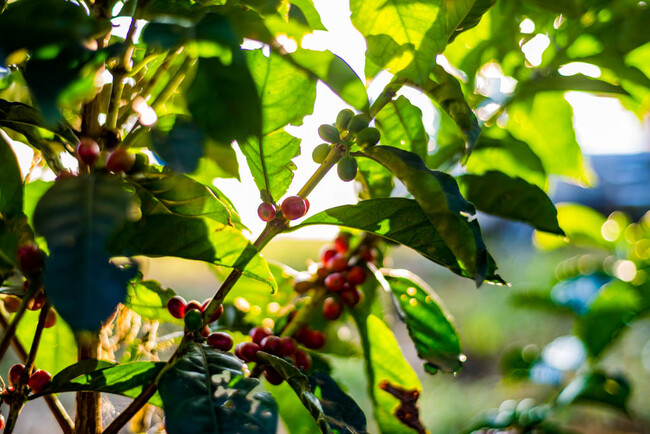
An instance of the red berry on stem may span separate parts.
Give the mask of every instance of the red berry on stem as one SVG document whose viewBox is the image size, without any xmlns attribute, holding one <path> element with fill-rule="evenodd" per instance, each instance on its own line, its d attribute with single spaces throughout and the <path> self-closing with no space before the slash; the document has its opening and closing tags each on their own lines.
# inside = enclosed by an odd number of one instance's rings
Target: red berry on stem
<svg viewBox="0 0 650 434">
<path fill-rule="evenodd" d="M 209 323 L 211 323 L 218 320 L 221 316 L 223 314 L 224 308 L 222 304 L 220 304 L 218 308 L 215 311 L 209 321 Z M 211 300 L 211 298 L 207 298 L 202 304 L 201 308 L 201 312 L 204 312 L 205 310 L 208 306 Z"/>
<path fill-rule="evenodd" d="M 346 233 L 342 233 L 338 235 L 334 241 L 334 246 L 337 252 L 344 254 L 345 252 L 346 254 L 349 249 L 349 244 L 350 234 Z"/>
<path fill-rule="evenodd" d="M 271 221 L 275 218 L 276 214 L 276 210 L 273 204 L 268 202 L 264 202 L 259 205 L 257 212 L 260 219 L 267 222 Z"/>
<path fill-rule="evenodd" d="M 272 330 L 266 327 L 261 326 L 257 326 L 250 330 L 249 335 L 252 339 L 253 342 L 257 344 L 261 344 L 262 340 L 267 337 L 273 335 Z"/>
<path fill-rule="evenodd" d="M 324 247 L 321 251 L 320 255 L 321 261 L 324 265 L 325 264 L 333 257 L 337 254 L 337 250 L 334 249 L 329 246 L 324 246 Z"/>
<path fill-rule="evenodd" d="M 362 258 L 363 259 L 367 262 L 374 262 L 376 258 L 376 253 L 375 249 L 365 246 L 361 246 L 359 249 L 359 253 Z"/>
<path fill-rule="evenodd" d="M 359 285 L 365 282 L 366 278 L 366 273 L 365 269 L 361 266 L 353 266 L 347 273 L 346 278 L 347 282 L 353 285 Z"/>
<path fill-rule="evenodd" d="M 315 350 L 319 349 L 323 347 L 325 343 L 325 337 L 322 332 L 315 330 L 311 330 L 307 338 L 303 343 L 307 348 Z"/>
<path fill-rule="evenodd" d="M 21 299 L 15 296 L 9 295 L 4 298 L 3 303 L 4 301 L 4 306 L 8 313 L 13 313 L 17 312 L 21 303 Z"/>
<path fill-rule="evenodd" d="M 303 344 L 308 340 L 311 333 L 311 330 L 307 327 L 305 326 L 298 330 L 295 334 L 295 339 L 299 342 Z"/>
<path fill-rule="evenodd" d="M 338 319 L 341 315 L 343 310 L 343 306 L 340 301 L 339 301 L 333 297 L 328 297 L 324 300 L 323 307 L 323 314 L 326 319 L 330 320 L 334 320 Z"/>
<path fill-rule="evenodd" d="M 0 414 L 0 429 L 3 429 L 5 425 L 5 420 L 4 416 Z"/>
<path fill-rule="evenodd" d="M 305 371 L 309 371 L 311 367 L 312 362 L 311 358 L 309 354 L 302 350 L 298 349 L 293 356 L 294 361 L 295 365 L 298 369 L 304 369 Z"/>
<path fill-rule="evenodd" d="M 340 294 L 342 301 L 347 305 L 352 307 L 356 305 L 360 302 L 361 296 L 359 291 L 356 287 L 352 286 L 348 289 L 343 290 Z"/>
<path fill-rule="evenodd" d="M 229 351 L 233 346 L 233 341 L 232 337 L 228 334 L 223 332 L 215 332 L 208 335 L 207 340 L 207 344 L 214 348 L 218 349 L 222 351 Z"/>
<path fill-rule="evenodd" d="M 82 138 L 77 148 L 77 154 L 80 160 L 85 164 L 89 166 L 93 166 L 96 162 L 99 156 L 101 149 L 97 142 L 91 138 Z"/>
<path fill-rule="evenodd" d="M 262 351 L 275 355 L 281 355 L 281 339 L 277 336 L 267 336 L 262 340 L 260 344 Z"/>
<path fill-rule="evenodd" d="M 200 312 L 202 312 L 202 304 L 195 300 L 192 300 L 186 304 L 185 313 L 189 312 L 191 310 L 196 310 Z"/>
<path fill-rule="evenodd" d="M 257 362 L 257 353 L 261 349 L 259 345 L 253 342 L 244 342 L 237 345 L 238 351 L 239 352 L 238 356 L 245 362 Z M 237 351 L 235 354 L 237 355 Z"/>
<path fill-rule="evenodd" d="M 337 253 L 327 262 L 326 266 L 328 270 L 335 272 L 339 272 L 343 271 L 347 268 L 348 264 L 348 260 L 343 254 Z"/>
<path fill-rule="evenodd" d="M 325 266 L 323 266 L 318 268 L 316 273 L 318 278 L 320 279 L 324 278 L 328 276 L 329 272 Z"/>
<path fill-rule="evenodd" d="M 8 378 L 9 384 L 15 386 L 13 387 L 17 387 L 20 383 L 20 379 L 23 373 L 25 368 L 25 364 L 14 364 L 10 369 L 8 374 Z"/>
<path fill-rule="evenodd" d="M 288 196 L 282 203 L 281 207 L 284 217 L 290 220 L 294 220 L 302 217 L 306 214 L 308 207 L 307 203 L 305 199 L 299 196 Z"/>
<path fill-rule="evenodd" d="M 343 287 L 345 280 L 344 276 L 340 273 L 332 273 L 325 278 L 324 283 L 326 288 L 331 291 L 340 291 Z"/>
<path fill-rule="evenodd" d="M 106 165 L 107 170 L 111 172 L 116 173 L 127 172 L 132 169 L 135 164 L 136 157 L 135 154 L 129 153 L 126 148 L 117 148 L 110 154 L 107 160 Z"/>
<path fill-rule="evenodd" d="M 28 384 L 31 389 L 32 389 L 33 393 L 38 393 L 44 389 L 50 382 L 52 377 L 47 371 L 41 370 L 37 370 L 30 376 Z"/>
<path fill-rule="evenodd" d="M 31 243 L 19 247 L 17 251 L 17 258 L 20 269 L 27 274 L 34 274 L 40 272 L 43 266 L 43 254 L 35 243 Z"/>
<path fill-rule="evenodd" d="M 180 296 L 174 296 L 168 300 L 167 305 L 168 310 L 172 316 L 178 319 L 183 319 L 185 315 L 187 304 L 186 300 Z"/>
<path fill-rule="evenodd" d="M 278 371 L 271 367 L 266 367 L 264 370 L 264 376 L 269 383 L 273 385 L 278 385 L 282 383 L 283 382 L 283 378 L 282 377 Z"/>
<path fill-rule="evenodd" d="M 200 331 L 200 335 L 207 338 L 211 333 L 211 330 L 208 325 L 205 325 Z"/>
<path fill-rule="evenodd" d="M 27 309 L 34 311 L 41 309 L 45 302 L 46 301 L 44 293 L 41 291 L 36 294 L 34 298 L 30 300 L 27 304 Z"/>
<path fill-rule="evenodd" d="M 44 328 L 48 328 L 52 327 L 56 324 L 57 320 L 57 315 L 54 309 L 50 308 L 47 313 L 46 316 L 44 323 Z"/>
<path fill-rule="evenodd" d="M 285 336 L 280 338 L 280 354 L 283 356 L 290 356 L 294 354 L 297 349 L 297 344 L 295 339 L 290 337 Z"/>
</svg>

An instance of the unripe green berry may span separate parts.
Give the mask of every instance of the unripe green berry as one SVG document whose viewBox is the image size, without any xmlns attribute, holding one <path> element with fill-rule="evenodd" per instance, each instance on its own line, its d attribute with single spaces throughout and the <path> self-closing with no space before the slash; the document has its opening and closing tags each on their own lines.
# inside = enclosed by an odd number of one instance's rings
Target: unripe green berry
<svg viewBox="0 0 650 434">
<path fill-rule="evenodd" d="M 381 135 L 378 129 L 372 127 L 368 127 L 363 129 L 356 133 L 356 139 L 359 146 L 364 147 L 370 147 L 374 146 L 379 142 Z"/>
<path fill-rule="evenodd" d="M 327 124 L 323 124 L 318 128 L 318 132 L 320 137 L 327 142 L 332 143 L 340 143 L 340 135 L 338 130 L 335 126 Z"/>
<path fill-rule="evenodd" d="M 344 131 L 348 129 L 349 122 L 353 118 L 354 114 L 353 110 L 347 109 L 343 109 L 338 113 L 336 121 L 336 126 L 340 131 Z"/>
<path fill-rule="evenodd" d="M 339 161 L 337 165 L 337 172 L 340 179 L 346 182 L 353 180 L 356 176 L 357 172 L 357 163 L 354 157 L 348 156 L 343 156 Z"/>
<path fill-rule="evenodd" d="M 315 148 L 312 153 L 312 158 L 315 163 L 320 164 L 325 160 L 330 151 L 330 144 L 326 143 L 322 143 Z"/>
<path fill-rule="evenodd" d="M 201 312 L 198 310 L 192 309 L 194 310 L 187 311 L 184 318 L 185 323 L 185 327 L 190 331 L 197 331 L 201 328 L 203 320 Z"/>
<path fill-rule="evenodd" d="M 365 114 L 360 114 L 353 117 L 350 121 L 348 126 L 348 130 L 353 134 L 358 132 L 363 129 L 368 127 L 370 120 L 369 116 Z"/>
</svg>

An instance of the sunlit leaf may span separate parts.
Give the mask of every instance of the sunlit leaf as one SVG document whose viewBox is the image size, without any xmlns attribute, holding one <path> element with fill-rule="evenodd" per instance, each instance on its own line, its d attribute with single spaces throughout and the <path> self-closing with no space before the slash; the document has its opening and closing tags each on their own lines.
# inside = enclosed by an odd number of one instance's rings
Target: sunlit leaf
<svg viewBox="0 0 650 434">
<path fill-rule="evenodd" d="M 562 203 L 557 205 L 557 218 L 561 229 L 566 233 L 566 237 L 539 232 L 535 232 L 535 241 L 538 246 L 545 249 L 552 249 L 567 246 L 569 241 L 573 244 L 579 246 L 598 247 L 606 249 L 610 249 L 614 243 L 603 238 L 601 229 L 606 222 L 606 218 L 598 212 L 588 207 L 582 205 L 567 203 Z"/>
<path fill-rule="evenodd" d="M 381 144 L 406 150 L 412 152 L 425 159 L 427 154 L 428 136 L 424 128 L 421 110 L 410 102 L 405 96 L 400 96 L 396 99 L 392 100 L 376 115 L 375 120 L 376 125 L 380 130 L 382 134 L 381 139 Z"/>
<path fill-rule="evenodd" d="M 169 299 L 176 295 L 172 289 L 161 287 L 160 283 L 150 280 L 142 281 L 139 276 L 128 285 L 126 298 L 124 305 L 138 314 L 150 320 L 179 323 L 180 321 L 171 316 L 167 307 L 167 303 Z"/>
</svg>

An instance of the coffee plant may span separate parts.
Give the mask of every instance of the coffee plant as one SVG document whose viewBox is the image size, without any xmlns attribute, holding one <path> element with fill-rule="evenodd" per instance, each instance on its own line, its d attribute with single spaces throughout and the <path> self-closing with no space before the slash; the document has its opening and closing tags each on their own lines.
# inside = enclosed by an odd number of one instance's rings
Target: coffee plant
<svg viewBox="0 0 650 434">
<path fill-rule="evenodd" d="M 434 290 L 409 270 L 387 268 L 391 246 L 405 245 L 436 265 L 477 284 L 506 284 L 483 240 L 477 211 L 527 223 L 537 230 L 579 241 L 597 229 L 564 222 L 546 193 L 551 175 L 586 185 L 594 182 L 572 130 L 572 110 L 563 93 L 571 90 L 610 95 L 641 115 L 649 108 L 650 9 L 643 2 L 595 0 L 555 1 L 350 0 L 351 22 L 366 40 L 365 77 L 359 77 L 344 60 L 331 52 L 305 48 L 306 37 L 327 30 L 310 0 L 17 0 L 0 2 L 0 277 L 2 297 L 0 359 L 12 345 L 20 361 L 2 375 L 2 401 L 8 409 L 4 432 L 13 432 L 26 402 L 43 398 L 64 433 L 117 433 L 128 425 L 134 432 L 205 433 L 275 432 L 281 419 L 289 431 L 300 429 L 300 420 L 286 402 L 300 402 L 321 432 L 368 432 L 368 417 L 382 433 L 427 432 L 419 413 L 420 380 L 404 356 L 392 329 L 393 318 L 405 323 L 413 346 L 427 374 L 459 372 L 465 360 L 451 316 Z M 648 285 L 642 277 L 615 274 L 611 264 L 648 268 L 647 221 L 620 230 L 626 241 L 605 240 L 611 255 L 581 273 L 607 287 L 593 303 L 575 299 L 561 282 L 534 303 L 555 305 L 578 314 L 576 331 L 594 361 L 631 319 L 647 311 Z M 171 257 L 207 263 L 222 280 L 210 299 L 190 300 L 143 275 L 141 257 Z M 334 225 L 342 230 L 302 272 L 267 260 L 260 253 L 275 236 L 313 225 Z M 573 379 L 563 377 L 557 404 L 567 405 L 585 398 L 624 408 L 627 384 L 590 364 Z M 372 414 L 365 414 L 335 378 L 329 356 L 362 354 Z M 288 132 L 314 111 L 318 82 L 337 94 L 345 108 L 316 131 L 324 143 L 303 143 Z M 241 215 L 219 187 L 222 178 L 240 178 L 236 152 L 241 153 L 259 191 L 257 216 Z M 360 201 L 314 213 L 309 206 L 320 199 L 311 192 L 334 166 L 342 183 L 355 181 Z M 555 432 L 544 420 L 548 407 L 525 413 L 517 409 L 474 426 Z M 118 394 L 133 400 L 113 418 L 102 420 L 102 394 Z M 294 157 L 311 154 L 315 170 L 304 186 L 293 183 Z M 550 42 L 538 63 L 527 58 L 521 47 L 541 34 Z M 560 74 L 564 65 L 577 63 L 600 67 L 600 77 Z M 74 422 L 57 398 L 68 391 L 77 393 Z M 436 113 L 436 127 L 430 128 L 416 102 L 424 98 Z M 267 225 L 251 242 L 246 222 L 259 218 Z M 21 170 L 17 156 L 20 149 L 33 153 L 31 167 Z M 352 327 L 358 340 L 341 340 L 341 327 Z M 496 70 L 501 86 L 486 86 L 489 71 Z M 248 307 L 274 305 L 263 314 Z M 568 271 L 561 279 L 584 278 Z M 381 90 L 370 90 L 387 77 Z"/>
</svg>

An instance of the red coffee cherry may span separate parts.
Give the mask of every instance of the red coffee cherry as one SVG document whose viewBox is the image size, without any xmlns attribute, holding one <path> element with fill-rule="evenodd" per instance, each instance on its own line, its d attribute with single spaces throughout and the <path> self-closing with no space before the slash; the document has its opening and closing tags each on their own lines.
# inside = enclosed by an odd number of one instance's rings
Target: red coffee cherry
<svg viewBox="0 0 650 434">
<path fill-rule="evenodd" d="M 306 214 L 308 209 L 308 205 L 305 199 L 299 196 L 288 196 L 282 203 L 281 207 L 284 217 L 290 220 L 294 220 L 302 217 Z"/>
<path fill-rule="evenodd" d="M 302 350 L 298 349 L 293 356 L 294 364 L 298 369 L 302 369 L 306 371 L 310 370 L 312 362 L 311 358 L 309 354 Z"/>
<path fill-rule="evenodd" d="M 116 148 L 109 156 L 106 163 L 106 167 L 108 171 L 115 173 L 125 173 L 130 171 L 134 167 L 136 160 L 135 154 L 129 153 L 126 148 Z"/>
<path fill-rule="evenodd" d="M 52 377 L 51 374 L 46 371 L 42 370 L 37 370 L 30 376 L 28 384 L 29 386 L 35 394 L 43 390 L 50 382 Z"/>
<path fill-rule="evenodd" d="M 267 222 L 271 221 L 275 218 L 276 214 L 276 210 L 273 204 L 268 202 L 264 202 L 259 205 L 257 212 L 260 219 Z"/>
<path fill-rule="evenodd" d="M 321 252 L 320 255 L 321 261 L 324 265 L 325 264 L 333 257 L 337 254 L 337 250 L 332 248 L 328 246 L 324 246 L 324 248 Z"/>
<path fill-rule="evenodd" d="M 376 258 L 376 250 L 367 246 L 361 246 L 359 249 L 359 254 L 364 261 L 368 262 L 374 262 Z"/>
<path fill-rule="evenodd" d="M 4 306 L 8 313 L 13 313 L 17 312 L 21 303 L 21 299 L 17 297 L 12 295 L 9 295 L 4 298 L 3 303 L 4 301 Z"/>
<path fill-rule="evenodd" d="M 297 344 L 295 339 L 290 337 L 285 336 L 280 338 L 280 354 L 283 356 L 291 356 L 296 352 L 297 348 Z"/>
<path fill-rule="evenodd" d="M 345 233 L 341 233 L 335 238 L 334 243 L 335 250 L 340 253 L 344 254 L 348 252 L 349 248 L 349 241 L 351 236 L 349 233 L 343 232 Z"/>
<path fill-rule="evenodd" d="M 328 276 L 329 272 L 325 266 L 323 266 L 318 268 L 316 273 L 318 278 L 321 279 L 322 279 Z"/>
<path fill-rule="evenodd" d="M 54 326 L 56 324 L 57 320 L 57 315 L 54 309 L 50 308 L 47 313 L 46 316 L 44 323 L 44 328 L 50 328 Z"/>
<path fill-rule="evenodd" d="M 352 286 L 348 289 L 341 290 L 340 296 L 343 302 L 347 305 L 351 307 L 355 306 L 360 302 L 361 296 L 359 291 L 356 287 Z"/>
<path fill-rule="evenodd" d="M 275 355 L 281 355 L 281 339 L 276 336 L 268 336 L 261 340 L 260 345 L 263 351 Z"/>
<path fill-rule="evenodd" d="M 215 311 L 208 322 L 211 323 L 216 321 L 220 318 L 224 311 L 224 307 L 221 303 L 218 308 Z M 209 298 L 203 301 L 201 308 L 201 312 L 204 312 L 205 310 L 208 306 L 211 301 L 211 298 Z"/>
<path fill-rule="evenodd" d="M 295 339 L 299 342 L 303 344 L 308 340 L 311 333 L 311 330 L 307 327 L 306 326 L 301 328 L 295 333 Z"/>
<path fill-rule="evenodd" d="M 348 265 L 348 260 L 343 254 L 337 253 L 327 262 L 326 266 L 329 271 L 336 272 L 340 272 L 346 270 Z"/>
<path fill-rule="evenodd" d="M 3 429 L 5 425 L 5 420 L 4 416 L 0 414 L 0 429 Z"/>
<path fill-rule="evenodd" d="M 353 285 L 360 285 L 364 283 L 366 279 L 366 273 L 365 269 L 361 266 L 353 266 L 347 273 L 346 278 L 347 282 Z"/>
<path fill-rule="evenodd" d="M 307 348 L 315 350 L 319 349 L 323 347 L 325 343 L 325 335 L 321 332 L 316 330 L 312 330 L 307 336 L 303 343 Z"/>
<path fill-rule="evenodd" d="M 244 342 L 237 345 L 238 350 L 235 354 L 239 357 L 245 362 L 257 362 L 257 354 L 261 349 L 259 345 L 253 342 Z"/>
<path fill-rule="evenodd" d="M 167 308 L 171 315 L 175 318 L 180 319 L 184 318 L 187 306 L 187 302 L 183 297 L 179 296 L 174 296 L 168 300 L 167 304 Z"/>
<path fill-rule="evenodd" d="M 266 367 L 264 370 L 264 375 L 265 379 L 271 384 L 274 385 L 278 385 L 282 383 L 283 382 L 283 378 L 282 377 L 278 371 L 271 367 Z"/>
<path fill-rule="evenodd" d="M 41 309 L 45 303 L 46 299 L 44 293 L 41 291 L 37 293 L 35 297 L 30 300 L 27 304 L 27 309 L 34 311 Z"/>
<path fill-rule="evenodd" d="M 338 319 L 341 315 L 343 311 L 343 306 L 340 301 L 333 297 L 328 297 L 324 300 L 323 307 L 323 313 L 324 317 L 328 320 L 334 320 Z"/>
<path fill-rule="evenodd" d="M 252 339 L 253 342 L 257 344 L 261 344 L 262 340 L 267 337 L 273 335 L 272 330 L 266 327 L 261 326 L 257 326 L 250 330 L 249 335 Z"/>
<path fill-rule="evenodd" d="M 31 243 L 19 247 L 17 251 L 17 257 L 19 268 L 26 274 L 35 274 L 41 271 L 43 266 L 44 261 L 43 254 L 36 244 Z"/>
<path fill-rule="evenodd" d="M 214 348 L 218 349 L 222 351 L 230 351 L 233 346 L 233 339 L 229 334 L 221 332 L 215 332 L 207 335 L 207 344 Z"/>
<path fill-rule="evenodd" d="M 23 373 L 25 368 L 25 364 L 14 364 L 10 369 L 8 374 L 8 378 L 9 384 L 15 386 L 13 387 L 17 387 L 20 383 L 20 379 Z"/>
<path fill-rule="evenodd" d="M 343 287 L 345 280 L 344 276 L 340 273 L 333 273 L 325 277 L 324 284 L 327 289 L 331 291 L 340 291 Z"/>
<path fill-rule="evenodd" d="M 85 164 L 92 167 L 96 162 L 99 157 L 101 149 L 97 142 L 91 138 L 86 137 L 81 139 L 79 144 L 77 147 L 77 154 L 80 160 Z"/>
<path fill-rule="evenodd" d="M 202 313 L 202 304 L 200 303 L 196 300 L 192 300 L 186 304 L 185 313 L 189 312 L 191 310 L 196 310 Z"/>
</svg>

